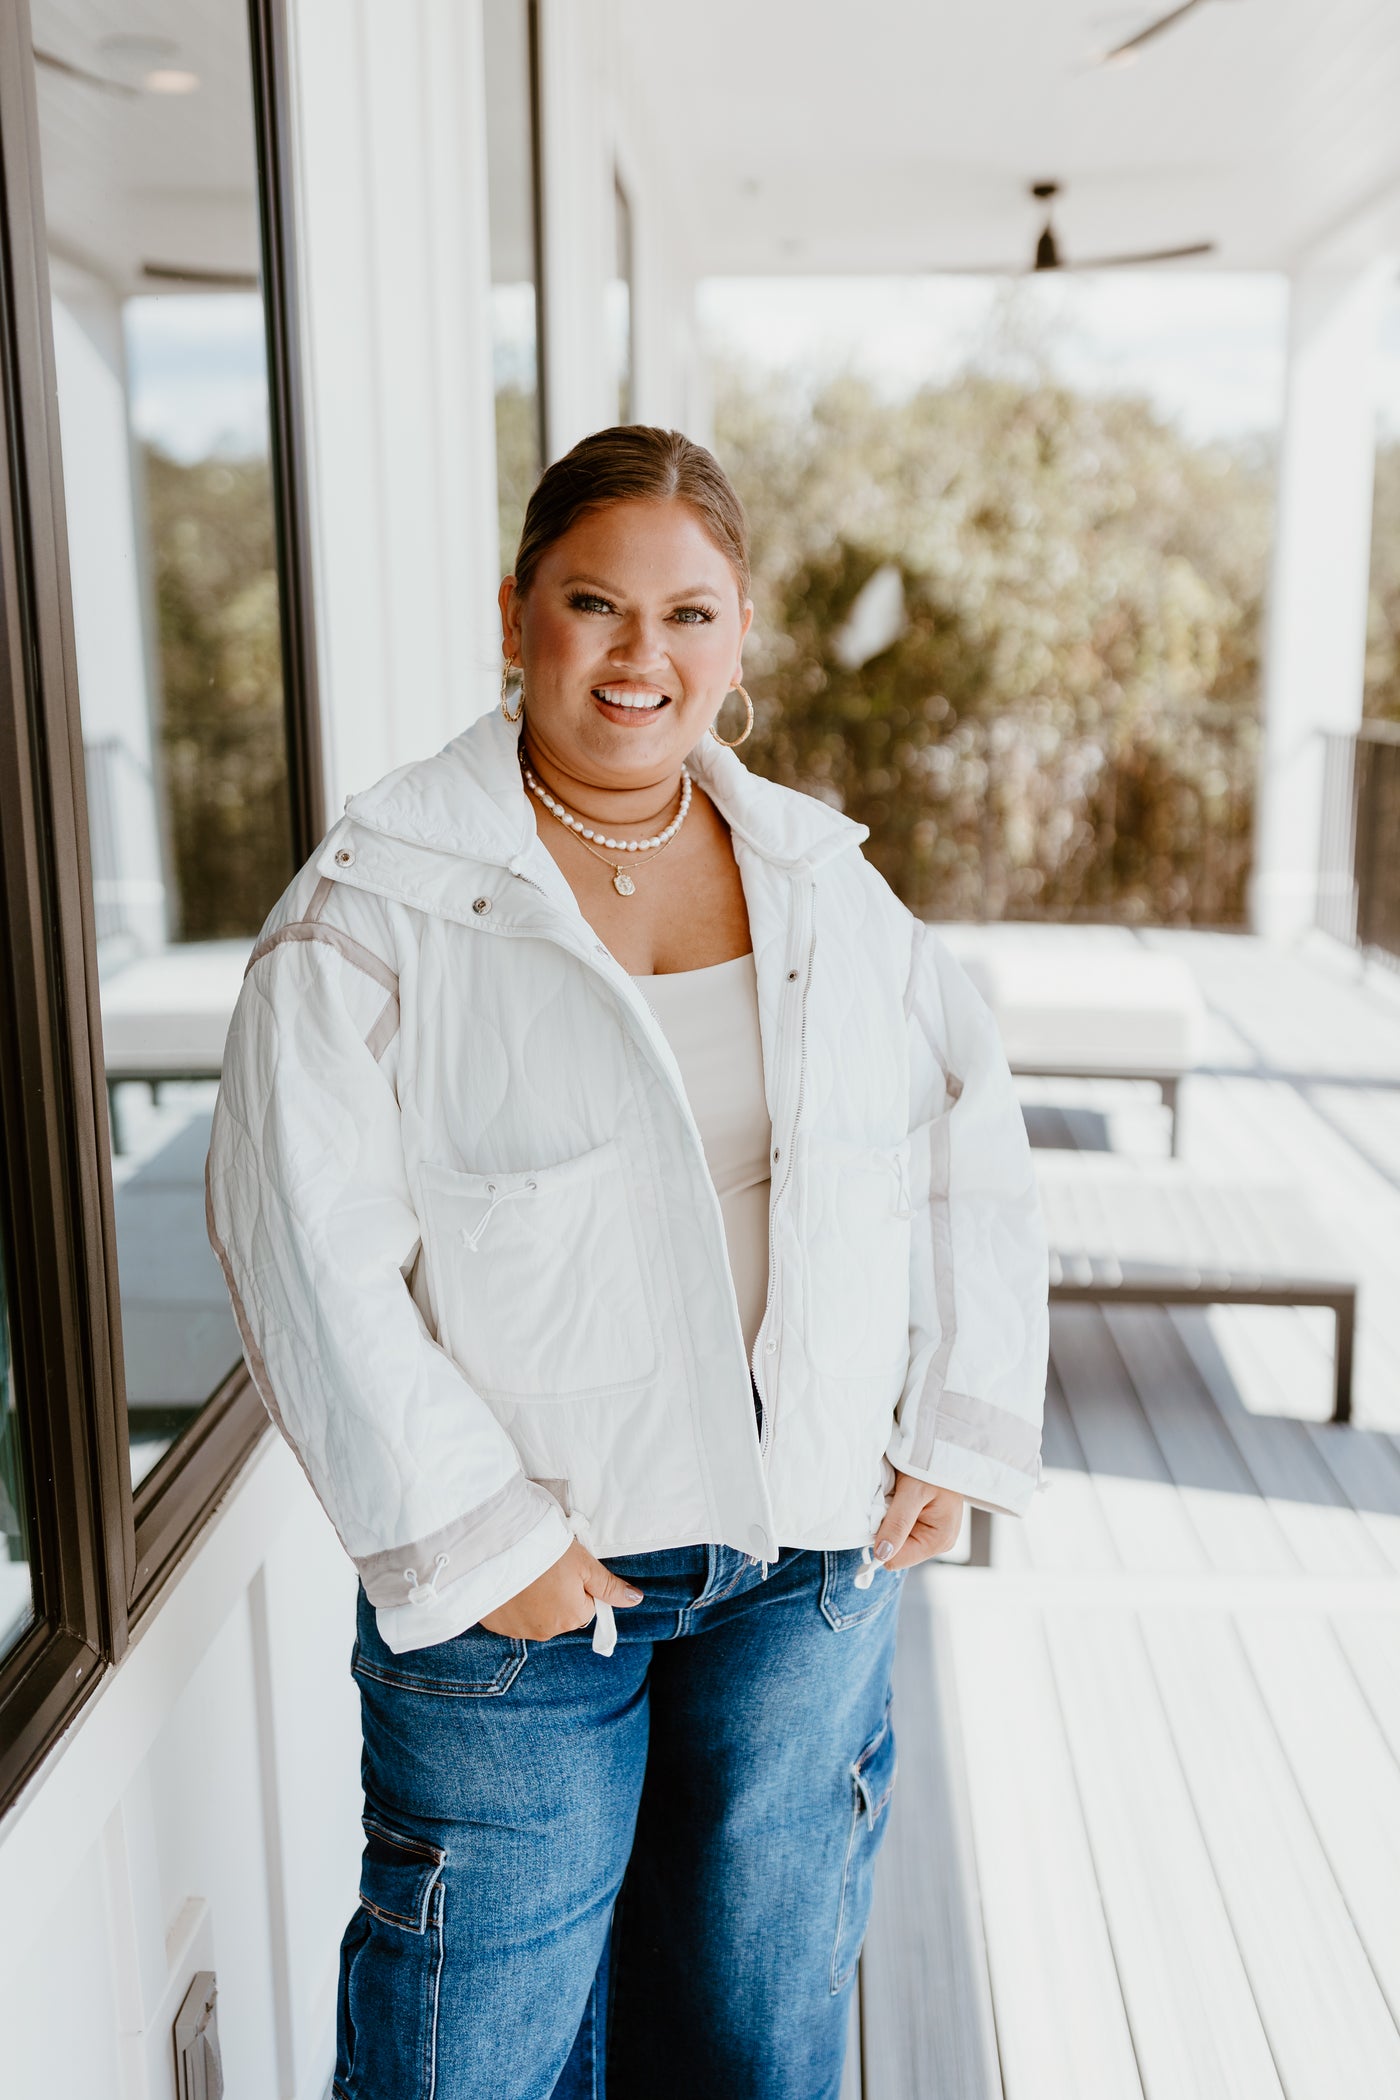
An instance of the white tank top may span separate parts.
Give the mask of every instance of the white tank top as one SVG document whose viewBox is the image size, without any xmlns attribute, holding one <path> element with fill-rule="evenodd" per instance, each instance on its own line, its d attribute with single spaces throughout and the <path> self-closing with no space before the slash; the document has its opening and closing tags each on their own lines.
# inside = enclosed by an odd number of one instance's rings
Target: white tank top
<svg viewBox="0 0 1400 2100">
<path fill-rule="evenodd" d="M 720 1204 L 746 1348 L 752 1354 L 767 1294 L 771 1127 L 765 1092 L 754 957 L 750 954 L 705 969 L 633 978 L 654 1012 L 677 1060 Z"/>
</svg>

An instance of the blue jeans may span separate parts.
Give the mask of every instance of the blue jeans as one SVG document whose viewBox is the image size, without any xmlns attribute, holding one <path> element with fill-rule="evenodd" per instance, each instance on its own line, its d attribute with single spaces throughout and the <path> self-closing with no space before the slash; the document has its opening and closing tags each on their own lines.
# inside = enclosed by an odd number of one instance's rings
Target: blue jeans
<svg viewBox="0 0 1400 2100">
<path fill-rule="evenodd" d="M 880 1572 L 862 1589 L 858 1552 L 787 1551 L 768 1570 L 726 1547 L 697 1547 L 614 1559 L 608 1564 L 646 1593 L 643 1605 L 617 1612 L 618 1648 L 610 1659 L 594 1655 L 588 1629 L 533 1646 L 474 1628 L 457 1639 L 400 1658 L 384 1647 L 362 1592 L 353 1665 L 362 1699 L 366 1813 L 360 1905 L 342 1940 L 335 2094 L 345 2100 L 657 2100 L 835 2100 L 840 2085 L 853 1980 L 896 1766 L 888 1703 L 901 1576 Z"/>
</svg>

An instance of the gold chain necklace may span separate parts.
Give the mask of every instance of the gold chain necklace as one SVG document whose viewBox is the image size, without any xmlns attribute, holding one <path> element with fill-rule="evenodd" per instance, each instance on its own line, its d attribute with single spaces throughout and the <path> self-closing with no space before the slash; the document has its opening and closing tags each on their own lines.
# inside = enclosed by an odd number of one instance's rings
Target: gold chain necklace
<svg viewBox="0 0 1400 2100">
<path fill-rule="evenodd" d="M 521 751 L 520 764 L 526 787 L 586 851 L 613 869 L 612 886 L 621 897 L 629 897 L 635 894 L 636 885 L 625 864 L 612 858 L 616 854 L 659 853 L 674 840 L 685 820 L 692 800 L 692 781 L 687 768 L 681 767 L 680 801 L 676 815 L 665 829 L 652 837 L 640 840 L 622 840 L 608 837 L 552 795 L 534 773 Z"/>
</svg>

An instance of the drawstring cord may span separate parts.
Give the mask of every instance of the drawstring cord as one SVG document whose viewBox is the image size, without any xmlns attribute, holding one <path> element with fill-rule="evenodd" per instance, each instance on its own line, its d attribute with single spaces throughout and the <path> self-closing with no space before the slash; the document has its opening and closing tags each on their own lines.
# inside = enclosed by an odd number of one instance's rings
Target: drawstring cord
<svg viewBox="0 0 1400 2100">
<path fill-rule="evenodd" d="M 592 1640 L 593 1653 L 606 1658 L 614 1653 L 617 1642 L 616 1622 L 613 1606 L 604 1599 L 594 1597 L 594 1628 Z M 567 1520 L 573 1535 L 591 1551 L 590 1530 L 587 1518 L 577 1511 L 570 1511 Z"/>
<path fill-rule="evenodd" d="M 879 1564 L 873 1561 L 871 1547 L 868 1545 L 862 1548 L 862 1569 L 854 1576 L 854 1587 L 865 1590 L 871 1587 Z"/>
<path fill-rule="evenodd" d="M 487 1193 L 490 1199 L 486 1210 L 477 1224 L 469 1233 L 464 1226 L 459 1235 L 461 1242 L 470 1253 L 478 1252 L 483 1237 L 498 1206 L 514 1198 L 536 1193 L 538 1185 L 532 1180 L 510 1189 L 500 1190 L 495 1183 L 487 1183 Z"/>
<path fill-rule="evenodd" d="M 449 1555 L 443 1551 L 436 1556 L 433 1575 L 428 1583 L 419 1583 L 416 1569 L 410 1568 L 403 1570 L 403 1579 L 410 1585 L 408 1601 L 415 1605 L 422 1605 L 434 1599 L 437 1594 L 437 1586 L 443 1571 L 449 1564 Z"/>
</svg>

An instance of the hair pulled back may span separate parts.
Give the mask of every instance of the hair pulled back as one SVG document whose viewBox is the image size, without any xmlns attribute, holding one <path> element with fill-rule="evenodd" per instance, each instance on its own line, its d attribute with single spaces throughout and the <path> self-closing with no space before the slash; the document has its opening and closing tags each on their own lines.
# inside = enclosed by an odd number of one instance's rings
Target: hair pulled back
<svg viewBox="0 0 1400 2100">
<path fill-rule="evenodd" d="M 747 521 L 736 490 L 710 451 L 678 432 L 651 426 L 613 426 L 585 437 L 545 471 L 529 499 L 515 563 L 516 588 L 525 593 L 544 554 L 585 515 L 624 501 L 675 499 L 688 504 L 734 572 L 742 600 L 750 594 L 750 569 Z"/>
</svg>

